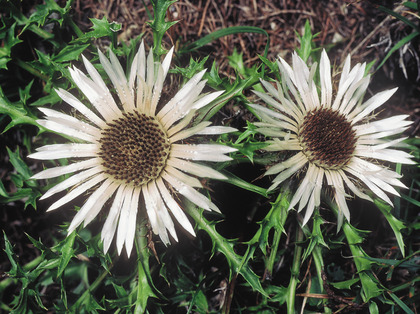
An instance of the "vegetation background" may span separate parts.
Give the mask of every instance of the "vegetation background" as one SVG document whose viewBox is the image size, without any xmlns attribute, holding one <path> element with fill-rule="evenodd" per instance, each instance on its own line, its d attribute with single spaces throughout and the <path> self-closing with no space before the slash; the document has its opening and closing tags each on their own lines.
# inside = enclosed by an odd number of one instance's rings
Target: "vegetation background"
<svg viewBox="0 0 420 314">
<path fill-rule="evenodd" d="M 65 68 L 72 64 L 80 65 L 80 53 L 93 58 L 97 47 L 105 52 L 110 46 L 123 58 L 133 52 L 141 33 L 146 43 L 152 44 L 155 30 L 147 23 L 159 16 L 170 22 L 177 21 L 163 36 L 163 48 L 175 47 L 174 73 L 168 86 L 177 86 L 199 68 L 218 69 L 218 76 L 209 77 L 210 87 L 235 90 L 235 95 L 212 118 L 215 124 L 226 124 L 242 130 L 255 119 L 244 104 L 245 95 L 252 102 L 251 81 L 263 75 L 260 67 L 267 43 L 266 31 L 270 39 L 265 61 L 273 62 L 278 54 L 289 61 L 292 51 L 300 47 L 309 28 L 315 36 L 309 39 L 310 45 L 327 49 L 333 64 L 339 66 L 348 54 L 352 54 L 352 63 L 376 61 L 369 95 L 398 85 L 399 89 L 379 115 L 408 114 L 414 123 L 406 134 L 417 161 L 419 157 L 420 99 L 420 50 L 419 33 L 420 21 L 417 3 L 393 1 L 239 0 L 179 1 L 167 6 L 156 0 L 155 7 L 148 1 L 80 0 L 68 1 L 0 0 L 0 199 L 0 227 L 4 235 L 0 257 L 0 311 L 29 312 L 85 312 L 146 311 L 152 313 L 265 312 L 299 311 L 396 313 L 416 313 L 419 302 L 420 261 L 419 176 L 418 167 L 404 167 L 404 183 L 411 188 L 403 193 L 402 199 L 396 198 L 392 218 L 383 214 L 391 210 L 356 200 L 351 202 L 352 226 L 347 227 L 350 234 L 335 233 L 335 217 L 326 204 L 321 210 L 322 218 L 304 231 L 304 238 L 296 242 L 298 224 L 292 211 L 285 222 L 275 225 L 273 216 L 281 210 L 283 199 L 275 195 L 265 196 L 263 190 L 269 186 L 269 179 L 261 177 L 267 162 L 242 162 L 243 154 L 226 167 L 226 171 L 263 189 L 252 192 L 230 183 L 212 182 L 208 185 L 214 200 L 224 216 L 207 215 L 208 226 L 198 225 L 198 237 L 194 239 L 179 230 L 180 242 L 167 248 L 157 241 L 146 239 L 147 267 L 133 254 L 131 258 L 103 255 L 97 243 L 102 220 L 76 235 L 65 239 L 65 224 L 74 216 L 74 209 L 61 209 L 45 214 L 49 201 L 35 202 L 46 187 L 29 179 L 43 164 L 25 157 L 46 140 L 37 136 L 39 130 L 34 121 L 38 106 L 57 103 L 59 99 L 52 88 L 71 86 Z M 238 25 L 243 29 L 231 29 L 230 35 L 204 37 Z M 292 281 L 296 283 L 293 305 L 290 298 Z M 317 257 L 321 259 L 324 272 L 315 267 Z M 257 146 L 245 146 L 253 157 Z M 364 256 L 362 264 L 354 256 L 356 251 Z M 247 31 L 246 26 L 256 27 L 263 31 Z M 156 12 L 159 2 L 164 11 Z M 401 251 L 402 241 L 405 246 L 405 255 Z M 143 266 L 146 274 L 138 273 Z M 278 246 L 273 245 L 278 234 Z M 152 242 L 156 251 L 149 250 Z"/>
</svg>

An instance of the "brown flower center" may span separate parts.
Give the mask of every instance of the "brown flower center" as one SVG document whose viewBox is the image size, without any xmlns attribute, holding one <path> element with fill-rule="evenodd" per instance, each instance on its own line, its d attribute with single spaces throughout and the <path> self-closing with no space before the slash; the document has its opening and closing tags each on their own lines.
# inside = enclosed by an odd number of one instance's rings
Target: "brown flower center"
<svg viewBox="0 0 420 314">
<path fill-rule="evenodd" d="M 139 186 L 146 184 L 150 181 L 158 178 L 165 165 L 170 152 L 170 144 L 166 134 L 160 123 L 154 117 L 138 112 L 131 112 L 129 113 L 124 113 L 122 117 L 108 123 L 106 128 L 102 131 L 102 135 L 99 141 L 100 145 L 100 150 L 99 155 L 102 159 L 102 165 L 105 169 L 105 173 L 113 177 L 114 179 L 123 181 L 128 184 L 132 184 Z"/>
<path fill-rule="evenodd" d="M 319 108 L 308 112 L 300 126 L 299 133 L 299 139 L 303 152 L 310 162 L 327 169 L 340 169 L 346 165 L 350 160 L 355 149 L 357 139 L 354 131 L 349 121 L 343 115 L 336 111 L 324 108 Z"/>
</svg>

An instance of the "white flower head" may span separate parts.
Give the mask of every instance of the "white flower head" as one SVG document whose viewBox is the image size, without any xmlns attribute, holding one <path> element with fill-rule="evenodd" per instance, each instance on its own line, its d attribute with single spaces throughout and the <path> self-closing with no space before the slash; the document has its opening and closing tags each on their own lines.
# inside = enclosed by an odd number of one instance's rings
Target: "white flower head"
<svg viewBox="0 0 420 314">
<path fill-rule="evenodd" d="M 326 185 L 332 187 L 335 201 L 339 209 L 338 226 L 342 225 L 343 215 L 350 221 L 350 213 L 346 202 L 347 190 L 361 198 L 371 200 L 369 196 L 363 192 L 364 188 L 370 189 L 375 195 L 391 205 L 391 200 L 385 192 L 400 196 L 394 187 L 406 187 L 399 181 L 400 175 L 384 167 L 381 162 L 413 164 L 412 156 L 405 152 L 390 148 L 405 138 L 390 140 L 385 138 L 401 133 L 412 123 L 406 120 L 407 115 L 400 115 L 372 122 L 373 111 L 379 107 L 393 95 L 397 88 L 378 93 L 363 103 L 363 98 L 369 83 L 369 76 L 365 76 L 366 64 L 358 64 L 350 69 L 350 55 L 346 59 L 336 93 L 333 98 L 333 88 L 329 58 L 324 50 L 321 56 L 319 71 L 320 79 L 320 96 L 314 80 L 316 64 L 310 69 L 296 53 L 293 54 L 292 67 L 280 57 L 278 63 L 283 83 L 278 82 L 276 87 L 265 81 L 261 81 L 268 93 L 254 91 L 270 108 L 255 104 L 250 105 L 261 118 L 261 122 L 255 123 L 260 133 L 272 137 L 266 151 L 291 151 L 295 153 L 292 157 L 270 167 L 264 175 L 276 175 L 270 188 L 272 190 L 294 174 L 304 171 L 305 174 L 291 200 L 289 210 L 299 204 L 297 210 L 306 209 L 303 224 L 307 223 L 315 209 L 320 205 L 321 191 Z"/>
<path fill-rule="evenodd" d="M 44 160 L 71 158 L 71 164 L 45 170 L 35 175 L 34 179 L 47 179 L 74 172 L 71 177 L 54 186 L 43 195 L 42 199 L 70 188 L 68 193 L 52 204 L 48 210 L 53 210 L 71 201 L 88 190 L 93 191 L 72 221 L 68 230 L 69 235 L 82 223 L 89 224 L 105 206 L 108 201 L 112 202 L 101 235 L 104 245 L 104 251 L 107 252 L 116 232 L 116 245 L 120 255 L 124 244 L 128 255 L 132 252 L 138 210 L 146 212 L 153 231 L 166 244 L 170 243 L 168 232 L 177 241 L 173 218 L 191 234 L 195 235 L 193 228 L 173 193 L 175 191 L 203 209 L 218 211 L 217 207 L 205 196 L 197 191 L 202 185 L 196 177 L 226 179 L 223 175 L 209 167 L 195 161 L 223 162 L 232 159 L 225 155 L 236 150 L 226 146 L 214 144 L 184 144 L 183 140 L 195 135 L 222 134 L 236 130 L 228 127 L 211 127 L 209 122 L 202 122 L 189 127 L 196 111 L 217 98 L 224 91 L 202 94 L 206 81 L 202 80 L 205 70 L 195 75 L 165 104 L 158 104 L 173 54 L 173 47 L 162 62 L 154 62 L 152 50 L 146 58 L 143 41 L 132 63 L 128 79 L 112 50 L 109 61 L 99 50 L 100 62 L 118 95 L 117 102 L 95 67 L 83 56 L 83 61 L 89 76 L 74 67 L 69 69 L 74 82 L 93 106 L 85 105 L 70 93 L 62 89 L 56 91 L 61 98 L 83 116 L 83 120 L 51 109 L 39 108 L 47 117 L 37 122 L 48 129 L 76 139 L 73 143 L 48 145 L 41 147 L 28 157 Z"/>
</svg>

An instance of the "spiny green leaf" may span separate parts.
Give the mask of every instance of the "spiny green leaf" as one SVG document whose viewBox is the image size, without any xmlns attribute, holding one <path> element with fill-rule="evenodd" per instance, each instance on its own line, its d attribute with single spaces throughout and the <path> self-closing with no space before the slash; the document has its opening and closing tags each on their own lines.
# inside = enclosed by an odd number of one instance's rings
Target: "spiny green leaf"
<svg viewBox="0 0 420 314">
<path fill-rule="evenodd" d="M 20 99 L 23 105 L 25 105 L 27 104 L 27 100 L 31 97 L 30 91 L 34 80 L 31 80 L 29 84 L 26 85 L 24 89 L 23 89 L 19 87 L 19 93 Z"/>
<path fill-rule="evenodd" d="M 296 50 L 299 56 L 306 62 L 308 59 L 312 51 L 313 41 L 314 36 L 312 35 L 311 28 L 309 21 L 310 20 L 306 20 L 303 35 L 301 36 L 297 35 L 300 41 L 300 48 L 297 48 Z"/>
<path fill-rule="evenodd" d="M 147 274 L 146 273 L 144 266 L 141 261 L 138 262 L 137 273 L 138 277 L 137 292 L 137 296 L 135 304 L 136 306 L 136 312 L 140 313 L 144 313 L 146 310 L 147 302 L 150 296 L 151 297 L 156 297 L 149 283 L 149 279 Z"/>
<path fill-rule="evenodd" d="M 8 203 L 19 200 L 26 199 L 24 208 L 25 208 L 29 205 L 32 205 L 36 210 L 36 200 L 41 196 L 40 192 L 33 188 L 19 188 L 15 193 L 9 194 L 7 198 L 2 199 L 1 197 L 0 199 L 0 203 Z"/>
<path fill-rule="evenodd" d="M 334 288 L 339 289 L 350 289 L 352 285 L 360 281 L 360 278 L 354 278 L 349 280 L 338 282 L 330 282 L 328 283 L 334 287 Z"/>
<path fill-rule="evenodd" d="M 13 173 L 11 173 L 10 176 L 11 181 L 18 189 L 19 190 L 15 193 L 13 194 L 16 195 L 18 193 L 22 193 L 21 190 L 24 184 L 24 179 L 21 175 Z"/>
<path fill-rule="evenodd" d="M 18 259 L 13 250 L 13 248 L 4 231 L 3 231 L 5 247 L 5 251 L 9 259 L 11 265 L 11 269 L 8 273 L 8 275 L 14 278 L 17 278 L 26 277 L 26 273 L 20 265 L 18 261 Z"/>
<path fill-rule="evenodd" d="M 72 0 L 67 0 L 66 4 L 63 8 L 58 5 L 55 1 L 51 0 L 45 0 L 45 4 L 37 5 L 35 10 L 32 14 L 29 19 L 30 23 L 35 23 L 39 26 L 44 26 L 47 22 L 51 23 L 53 21 L 57 21 L 61 25 L 62 25 L 64 18 L 68 13 L 71 8 Z M 59 13 L 53 15 L 51 13 Z M 58 14 L 58 18 L 56 17 Z"/>
<path fill-rule="evenodd" d="M 51 57 L 54 62 L 66 62 L 70 61 L 77 60 L 82 52 L 88 47 L 89 47 L 89 44 L 83 44 L 81 45 L 75 44 L 71 45 L 68 45 L 63 49 L 55 56 Z"/>
<path fill-rule="evenodd" d="M 10 313 L 27 313 L 28 307 L 28 299 L 31 298 L 35 299 L 35 300 L 41 308 L 46 309 L 39 298 L 39 292 L 34 290 L 30 286 L 31 283 L 35 282 L 35 279 L 39 276 L 40 272 L 37 272 L 36 269 L 32 272 L 30 270 L 38 265 L 39 261 L 41 261 L 41 258 L 37 258 L 33 261 L 25 265 L 24 267 L 20 266 L 18 259 L 13 250 L 12 246 L 9 241 L 7 237 L 5 232 L 3 232 L 4 236 L 5 246 L 5 251 L 9 259 L 11 265 L 11 269 L 8 273 L 9 276 L 16 279 L 20 282 L 21 286 L 19 293 L 12 302 L 11 304 L 14 305 L 13 309 Z"/>
<path fill-rule="evenodd" d="M 208 81 L 207 83 L 215 88 L 222 84 L 223 82 L 219 75 L 219 70 L 215 61 L 214 61 L 210 70 L 207 74 L 206 77 Z"/>
<path fill-rule="evenodd" d="M 83 309 L 88 313 L 98 313 L 97 310 L 105 311 L 106 309 L 97 302 L 95 298 L 92 294 L 89 294 L 87 297 L 86 301 L 83 304 Z"/>
<path fill-rule="evenodd" d="M 380 286 L 378 280 L 373 276 L 372 272 L 360 272 L 359 275 L 362 285 L 363 288 L 362 293 L 362 297 L 365 302 L 366 302 L 380 295 L 384 292 L 384 289 L 380 288 Z"/>
<path fill-rule="evenodd" d="M 3 133 L 7 131 L 11 128 L 17 125 L 22 124 L 29 124 L 41 127 L 43 130 L 43 128 L 36 123 L 36 117 L 31 113 L 27 111 L 24 107 L 22 103 L 11 103 L 5 96 L 0 86 L 0 114 L 5 114 L 9 116 L 12 120 L 6 127 L 3 131 Z"/>
<path fill-rule="evenodd" d="M 172 72 L 181 74 L 184 78 L 190 79 L 197 73 L 203 70 L 204 69 L 204 65 L 208 58 L 209 57 L 206 57 L 201 60 L 197 61 L 192 58 L 190 59 L 189 64 L 187 67 L 176 67 Z"/>
<path fill-rule="evenodd" d="M 227 182 L 234 185 L 246 190 L 256 193 L 257 193 L 265 197 L 267 197 L 267 189 L 262 188 L 245 181 L 232 173 L 225 170 L 220 171 L 220 172 L 227 177 Z"/>
<path fill-rule="evenodd" d="M 6 190 L 2 181 L 0 179 L 0 196 L 6 198 L 8 198 L 8 194 Z"/>
<path fill-rule="evenodd" d="M 64 63 L 56 62 L 52 60 L 51 56 L 42 52 L 36 49 L 35 51 L 38 57 L 38 60 L 31 63 L 32 67 L 42 73 L 51 77 L 57 77 L 58 75 L 64 77 L 67 81 L 72 82 L 72 78 L 66 64 Z M 46 83 L 51 83 L 49 79 L 45 79 Z M 48 91 L 47 87 L 44 87 L 44 91 Z M 51 90 L 50 93 L 55 94 L 55 91 Z"/>
<path fill-rule="evenodd" d="M 6 27 L 6 25 L 3 25 L 0 30 L 0 39 L 2 42 L 2 44 L 0 48 L 0 69 L 7 69 L 7 64 L 11 59 L 11 49 L 16 45 L 23 41 L 16 36 L 15 35 L 15 31 L 16 23 L 13 23 L 11 27 Z"/>
<path fill-rule="evenodd" d="M 15 152 L 12 152 L 7 146 L 7 151 L 9 156 L 9 160 L 19 174 L 21 174 L 24 180 L 28 180 L 32 175 L 32 172 L 26 164 L 20 157 L 19 148 L 17 148 Z"/>
<path fill-rule="evenodd" d="M 231 144 L 231 146 L 235 148 L 252 162 L 254 161 L 254 156 L 256 151 L 259 150 L 263 149 L 268 146 L 268 144 L 264 142 L 259 142 L 251 141 L 249 138 L 247 141 L 240 144 Z"/>
<path fill-rule="evenodd" d="M 381 289 L 378 281 L 372 272 L 372 267 L 374 263 L 365 258 L 369 256 L 364 252 L 360 245 L 364 240 L 362 234 L 367 232 L 365 231 L 359 230 L 354 227 L 346 221 L 344 220 L 342 228 L 350 248 L 357 271 L 362 284 L 362 288 L 361 295 L 364 302 L 376 297 L 383 293 L 383 289 Z M 338 215 L 338 208 L 335 202 L 327 198 L 328 203 L 331 209 L 334 210 L 335 214 Z"/>
<path fill-rule="evenodd" d="M 125 288 L 112 282 L 112 286 L 113 286 L 117 296 L 119 299 L 126 298 L 128 296 L 127 292 Z"/>
<path fill-rule="evenodd" d="M 253 140 L 253 136 L 258 133 L 257 131 L 257 127 L 253 124 L 247 121 L 247 128 L 243 133 L 239 135 L 235 143 L 232 143 L 229 145 L 235 148 L 241 153 L 247 157 L 253 163 L 255 151 L 262 149 L 270 144 L 263 142 L 258 142 Z"/>
<path fill-rule="evenodd" d="M 110 38 L 114 37 L 117 32 L 121 30 L 121 24 L 114 22 L 109 23 L 106 17 L 104 15 L 102 19 L 90 18 L 92 19 L 90 19 L 93 25 L 91 28 L 93 29 L 93 30 L 84 34 L 78 38 L 73 41 L 73 43 L 78 42 L 84 42 L 93 38 L 110 37 Z"/>
<path fill-rule="evenodd" d="M 246 75 L 246 70 L 243 59 L 243 52 L 240 53 L 239 54 L 235 47 L 234 50 L 231 56 L 227 56 L 227 57 L 229 61 L 229 65 L 234 68 L 237 72 L 243 75 Z"/>
<path fill-rule="evenodd" d="M 44 305 L 41 299 L 41 294 L 40 292 L 33 289 L 29 289 L 29 295 L 34 298 L 37 304 L 42 310 L 47 311 L 49 310 L 44 306 Z"/>
<path fill-rule="evenodd" d="M 74 231 L 69 235 L 67 236 L 63 242 L 59 244 L 60 248 L 60 261 L 57 272 L 57 277 L 60 277 L 66 268 L 72 257 L 74 257 L 74 250 L 73 248 L 76 235 L 76 231 Z"/>
<path fill-rule="evenodd" d="M 247 122 L 247 126 L 245 131 L 240 135 L 235 143 L 236 144 L 238 144 L 243 141 L 248 139 L 250 137 L 256 135 L 254 134 L 258 134 L 257 127 L 252 123 L 248 121 Z"/>
<path fill-rule="evenodd" d="M 281 80 L 280 72 L 277 64 L 276 60 L 272 61 L 265 57 L 261 55 L 259 55 L 259 57 L 264 64 L 270 69 L 271 73 L 274 73 L 278 80 Z"/>
<path fill-rule="evenodd" d="M 24 26 L 20 33 L 21 34 L 27 30 L 29 30 L 35 34 L 43 39 L 48 40 L 46 39 L 51 39 L 54 35 L 32 23 L 23 13 L 21 9 L 21 8 L 16 7 L 15 3 L 11 1 L 3 1 L 1 5 L 5 5 L 7 12 L 10 12 L 17 23 L 17 25 Z"/>
<path fill-rule="evenodd" d="M 38 199 L 42 194 L 38 191 L 34 189 L 31 189 L 31 193 L 28 195 L 26 201 L 25 199 L 24 209 L 26 209 L 28 205 L 30 205 L 35 209 L 37 209 L 37 201 Z"/>
<path fill-rule="evenodd" d="M 11 179 L 12 181 L 18 189 L 14 194 L 8 195 L 4 200 L 0 199 L 0 203 L 5 202 L 11 202 L 17 200 L 25 199 L 25 209 L 28 205 L 32 205 L 32 207 L 36 208 L 36 200 L 41 194 L 38 190 L 34 189 L 38 185 L 35 181 L 30 179 L 32 173 L 28 166 L 24 162 L 20 157 L 19 148 L 17 148 L 16 152 L 13 152 L 7 147 L 8 152 L 10 161 L 15 168 L 18 174 L 10 174 Z M 24 184 L 32 188 L 23 188 Z"/>
<path fill-rule="evenodd" d="M 44 252 L 52 251 L 40 241 L 37 240 L 30 236 L 29 234 L 25 233 L 29 240 L 31 241 L 35 248 L 37 248 L 40 252 L 41 250 L 41 254 L 44 254 Z"/>
<path fill-rule="evenodd" d="M 14 200 L 20 200 L 26 198 L 25 203 L 25 209 L 28 205 L 32 205 L 36 209 L 36 200 L 41 194 L 38 190 L 34 189 L 37 185 L 37 184 L 34 180 L 30 180 L 32 173 L 30 169 L 20 157 L 19 148 L 17 148 L 16 152 L 13 152 L 7 147 L 8 152 L 10 161 L 15 168 L 18 174 L 10 174 L 12 181 L 19 189 L 14 193 L 8 196 L 6 200 L 0 200 L 0 202 L 10 202 Z M 31 188 L 23 188 L 24 183 Z"/>
<path fill-rule="evenodd" d="M 387 220 L 391 227 L 394 233 L 401 252 L 404 258 L 405 254 L 404 245 L 404 241 L 403 236 L 401 232 L 402 229 L 406 228 L 406 227 L 403 222 L 402 222 L 395 217 L 391 214 L 392 207 L 379 200 L 375 199 L 374 202 L 375 204 L 382 213 Z"/>
<path fill-rule="evenodd" d="M 202 216 L 203 211 L 187 200 L 184 201 L 186 205 L 185 209 L 195 221 L 198 228 L 206 232 L 210 237 L 214 246 L 217 250 L 225 255 L 231 270 L 235 274 L 241 274 L 254 290 L 260 292 L 262 295 L 267 296 L 267 294 L 262 287 L 258 277 L 249 266 L 245 258 L 240 256 L 234 252 L 233 245 L 232 243 L 228 241 L 216 231 L 214 223 L 211 223 Z"/>
<path fill-rule="evenodd" d="M 10 304 L 15 305 L 12 310 L 10 314 L 26 314 L 28 309 L 28 290 L 26 286 L 25 286 L 19 291 L 19 295 L 14 297 L 16 298 Z"/>
<path fill-rule="evenodd" d="M 269 301 L 274 303 L 274 302 L 279 304 L 280 305 L 284 304 L 285 303 L 287 298 L 288 289 L 287 287 L 270 285 L 266 289 L 270 296 L 270 297 Z"/>
<path fill-rule="evenodd" d="M 347 242 L 351 245 L 359 244 L 363 243 L 365 239 L 363 235 L 369 233 L 370 233 L 370 231 L 362 230 L 356 228 L 352 225 L 348 223 L 346 225 L 345 235 L 346 233 Z"/>
<path fill-rule="evenodd" d="M 53 104 L 57 103 L 61 101 L 61 99 L 55 92 L 51 92 L 50 94 L 44 96 L 33 102 L 29 104 L 30 106 L 35 107 L 43 106 L 47 104 Z"/>
<path fill-rule="evenodd" d="M 194 291 L 192 299 L 190 303 L 189 311 L 190 311 L 195 307 L 198 312 L 203 313 L 208 313 L 209 309 L 209 307 L 206 296 L 205 295 L 202 290 L 197 290 L 195 291 Z"/>
<path fill-rule="evenodd" d="M 251 245 L 254 244 L 258 244 L 262 252 L 266 255 L 267 253 L 266 249 L 269 245 L 269 235 L 270 231 L 274 228 L 275 232 L 284 233 L 284 224 L 286 220 L 288 213 L 287 209 L 289 205 L 288 196 L 288 192 L 280 192 L 276 200 L 273 204 L 269 212 L 262 221 L 257 223 L 261 226 L 258 231 L 251 240 L 247 243 Z"/>
<path fill-rule="evenodd" d="M 324 222 L 324 220 L 320 216 L 318 211 L 316 211 L 313 216 L 313 224 L 312 231 L 310 235 L 306 235 L 308 236 L 310 241 L 303 254 L 303 255 L 302 259 L 305 260 L 312 252 L 316 246 L 321 245 L 327 248 L 328 248 L 328 246 L 325 242 L 323 236 L 322 229 L 321 231 L 321 226 Z M 303 228 L 304 232 L 307 233 L 306 228 Z"/>
<path fill-rule="evenodd" d="M 300 42 L 301 47 L 296 49 L 300 57 L 306 62 L 310 54 L 313 43 L 312 42 L 312 34 L 311 27 L 309 21 L 310 20 L 306 20 L 305 23 L 303 35 L 301 36 L 298 35 Z"/>
<path fill-rule="evenodd" d="M 354 262 L 356 266 L 358 273 L 360 279 L 362 284 L 362 297 L 365 302 L 369 301 L 371 299 L 380 295 L 383 291 L 379 286 L 377 279 L 371 274 L 372 268 L 372 262 L 364 258 L 368 256 L 358 244 L 363 242 L 363 238 L 359 235 L 360 233 L 356 231 L 357 229 L 351 226 L 347 221 L 343 223 L 343 230 L 346 236 L 350 249 L 352 253 Z"/>
<path fill-rule="evenodd" d="M 255 65 L 251 68 L 246 67 L 243 58 L 243 53 L 238 53 L 236 49 L 235 48 L 232 55 L 227 57 L 229 61 L 229 65 L 237 71 L 243 78 L 247 78 L 251 76 L 255 76 L 257 73 L 258 65 Z"/>
<path fill-rule="evenodd" d="M 153 37 L 154 41 L 153 50 L 155 54 L 159 57 L 166 52 L 162 47 L 162 39 L 166 31 L 171 27 L 177 23 L 177 21 L 173 21 L 169 22 L 165 21 L 165 18 L 168 10 L 171 5 L 177 1 L 175 0 L 171 1 L 165 0 L 152 0 L 153 10 L 153 21 L 148 23 L 153 31 Z"/>
</svg>

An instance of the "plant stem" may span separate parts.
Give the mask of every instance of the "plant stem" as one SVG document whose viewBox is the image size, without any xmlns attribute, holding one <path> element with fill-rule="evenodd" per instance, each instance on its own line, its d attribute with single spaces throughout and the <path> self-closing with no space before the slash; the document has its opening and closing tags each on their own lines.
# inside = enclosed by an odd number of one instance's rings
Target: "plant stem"
<svg viewBox="0 0 420 314">
<path fill-rule="evenodd" d="M 38 266 L 43 260 L 44 259 L 42 255 L 41 255 L 37 257 L 23 266 L 23 269 L 27 271 L 31 270 Z"/>
<path fill-rule="evenodd" d="M 287 314 L 295 314 L 295 295 L 296 287 L 298 283 L 299 272 L 302 253 L 302 248 L 299 243 L 302 242 L 304 235 L 302 229 L 298 226 L 295 243 L 294 257 L 291 272 L 291 279 L 289 283 L 287 299 Z"/>
<path fill-rule="evenodd" d="M 44 257 L 41 255 L 40 255 L 34 259 L 26 264 L 22 267 L 24 271 L 29 271 L 35 268 L 36 267 L 43 261 Z M 3 292 L 10 284 L 18 282 L 18 280 L 14 278 L 8 277 L 10 278 L 5 278 L 4 280 L 0 281 L 0 295 L 1 297 Z"/>
<path fill-rule="evenodd" d="M 153 21 L 149 24 L 153 30 L 153 38 L 154 42 L 153 49 L 155 56 L 159 58 L 165 51 L 162 47 L 162 39 L 165 33 L 172 25 L 177 22 L 166 22 L 165 19 L 168 8 L 176 1 L 168 0 L 153 0 L 152 2 L 154 14 Z"/>
<path fill-rule="evenodd" d="M 317 274 L 319 280 L 322 282 L 322 270 L 324 266 L 322 258 L 320 246 L 319 248 L 318 244 L 314 249 L 312 255 L 314 261 Z M 321 289 L 323 289 L 322 287 L 321 285 Z"/>
<path fill-rule="evenodd" d="M 269 258 L 267 262 L 266 269 L 266 274 L 271 277 L 273 273 L 273 271 L 275 260 L 277 253 L 281 237 L 281 230 L 277 230 L 277 228 L 274 233 L 274 237 Z"/>
<path fill-rule="evenodd" d="M 77 36 L 78 37 L 82 37 L 84 34 L 71 18 L 66 18 L 65 20 L 68 25 L 72 28 L 74 32 Z"/>
<path fill-rule="evenodd" d="M 148 220 L 144 215 L 140 214 L 140 218 L 136 230 L 136 235 L 135 242 L 138 256 L 137 265 L 138 276 L 137 295 L 135 305 L 134 313 L 144 313 L 146 310 L 146 308 L 149 297 L 155 297 L 151 284 L 151 277 L 150 273 L 149 262 L 150 252 L 148 246 L 148 240 L 147 235 L 149 230 L 147 224 Z"/>
<path fill-rule="evenodd" d="M 324 266 L 322 255 L 322 250 L 321 248 L 318 244 L 314 249 L 312 255 L 315 265 L 318 278 L 320 284 L 321 292 L 324 293 L 323 281 L 322 277 L 322 273 Z M 329 307 L 324 306 L 324 313 L 331 313 L 331 309 L 327 308 Z M 323 303 L 324 305 L 327 303 L 328 299 L 323 299 Z"/>
<path fill-rule="evenodd" d="M 46 81 L 50 79 L 50 77 L 41 73 L 41 72 L 31 66 L 27 63 L 17 58 L 16 57 L 15 61 L 18 66 L 27 71 L 33 75 L 43 80 L 44 81 Z"/>
<path fill-rule="evenodd" d="M 289 211 L 288 210 L 289 203 L 288 200 L 288 193 L 282 190 L 279 194 L 270 212 L 265 219 L 265 220 L 269 222 L 272 227 L 274 227 L 274 235 L 273 242 L 271 246 L 270 256 L 266 262 L 266 267 L 265 274 L 271 277 L 273 273 L 273 270 L 277 254 L 281 236 L 284 231 L 283 227 L 287 219 Z"/>
</svg>

